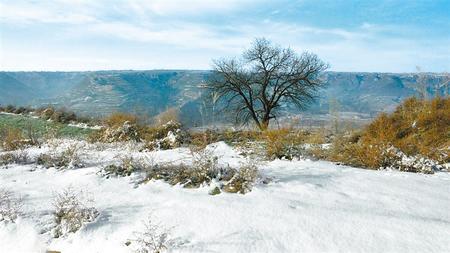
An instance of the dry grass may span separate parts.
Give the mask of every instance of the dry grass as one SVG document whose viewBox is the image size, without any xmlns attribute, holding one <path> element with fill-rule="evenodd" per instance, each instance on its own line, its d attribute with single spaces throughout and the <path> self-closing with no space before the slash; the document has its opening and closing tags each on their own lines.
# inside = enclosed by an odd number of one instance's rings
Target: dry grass
<svg viewBox="0 0 450 253">
<path fill-rule="evenodd" d="M 51 168 L 51 167 L 62 170 L 62 169 L 66 169 L 81 168 L 85 166 L 81 159 L 79 153 L 78 147 L 71 145 L 61 153 L 54 151 L 47 153 L 43 153 L 38 156 L 36 162 L 38 165 L 42 165 L 46 168 Z"/>
<path fill-rule="evenodd" d="M 441 163 L 446 163 L 450 162 L 449 152 L 450 150 L 450 98 L 442 98 L 438 97 L 431 100 L 423 100 L 415 98 L 406 99 L 392 114 L 381 114 L 369 125 L 361 132 L 346 136 L 338 136 L 334 141 L 333 148 L 330 152 L 329 158 L 332 160 L 355 166 L 361 166 L 369 168 L 377 169 L 381 167 L 388 167 L 398 162 L 400 152 L 409 157 L 414 156 L 427 158 L 435 160 Z"/>
<path fill-rule="evenodd" d="M 312 134 L 311 132 L 295 129 L 282 128 L 277 130 L 268 130 L 262 133 L 262 138 L 265 143 L 266 150 L 266 154 L 267 158 L 272 159 L 279 158 L 292 159 L 295 157 L 302 157 L 305 153 L 304 147 L 301 146 L 304 144 L 319 144 L 323 143 L 324 137 L 320 133 L 316 133 Z"/>
<path fill-rule="evenodd" d="M 4 153 L 0 154 L 0 166 L 6 166 L 10 164 L 28 164 L 32 162 L 28 154 L 25 150 L 17 150 L 19 151 Z"/>
<path fill-rule="evenodd" d="M 255 164 L 251 162 L 247 162 L 249 163 L 243 165 L 237 170 L 233 170 L 234 173 L 228 182 L 225 183 L 222 188 L 223 191 L 231 193 L 238 193 L 243 194 L 247 193 L 251 191 L 259 176 L 258 168 Z"/>
<path fill-rule="evenodd" d="M 135 115 L 123 113 L 114 113 L 109 116 L 103 120 L 104 127 L 101 130 L 93 132 L 89 135 L 88 140 L 93 143 L 96 142 L 101 142 L 108 143 L 130 141 L 135 141 L 139 142 L 142 138 L 142 131 L 143 127 L 137 124 L 138 119 Z"/>
<path fill-rule="evenodd" d="M 12 192 L 2 188 L 0 188 L 0 221 L 5 221 L 14 222 L 22 213 L 22 208 L 23 204 L 21 198 L 18 197 Z"/>
<path fill-rule="evenodd" d="M 0 131 L 0 140 L 1 140 L 0 144 L 3 150 L 9 151 L 24 148 L 26 145 L 26 141 L 23 134 L 21 130 L 16 128 L 5 128 L 1 130 Z"/>
<path fill-rule="evenodd" d="M 56 225 L 53 231 L 54 238 L 57 238 L 65 235 L 69 233 L 73 233 L 77 231 L 81 228 L 84 223 L 91 222 L 100 214 L 93 206 L 93 201 L 86 192 L 76 190 L 70 187 L 68 187 L 61 192 L 56 195 L 53 204 L 55 209 L 54 214 L 55 221 Z"/>
<path fill-rule="evenodd" d="M 130 156 L 123 156 L 118 160 L 120 160 L 118 164 L 111 164 L 103 168 L 99 173 L 107 178 L 114 176 L 130 176 L 132 173 L 137 172 L 147 171 L 155 165 L 154 161 L 152 157 L 145 159 L 137 159 Z"/>
<path fill-rule="evenodd" d="M 176 240 L 170 238 L 170 229 L 166 228 L 163 223 L 156 222 L 153 214 L 150 214 L 145 222 L 144 220 L 143 230 L 134 232 L 134 239 L 128 241 L 127 246 L 130 245 L 130 247 L 134 249 L 134 252 L 141 253 L 160 253 L 170 249 L 178 245 L 177 244 Z"/>
<path fill-rule="evenodd" d="M 123 126 L 125 122 L 127 122 L 133 125 L 136 125 L 138 120 L 136 115 L 118 112 L 116 112 L 105 118 L 103 121 L 106 126 L 111 128 Z"/>
</svg>

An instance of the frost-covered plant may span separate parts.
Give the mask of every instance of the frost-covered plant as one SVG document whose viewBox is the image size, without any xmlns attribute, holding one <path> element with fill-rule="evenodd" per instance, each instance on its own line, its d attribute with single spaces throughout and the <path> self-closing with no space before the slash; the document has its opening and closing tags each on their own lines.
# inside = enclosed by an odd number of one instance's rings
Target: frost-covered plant
<svg viewBox="0 0 450 253">
<path fill-rule="evenodd" d="M 188 142 L 189 136 L 187 132 L 182 130 L 182 125 L 178 122 L 170 120 L 166 123 L 148 128 L 145 131 L 145 137 L 146 145 L 147 149 L 152 150 L 156 150 L 160 149 L 163 150 L 175 148 L 180 146 L 184 143 Z"/>
<path fill-rule="evenodd" d="M 393 158 L 391 160 L 389 164 L 385 168 L 397 169 L 397 170 L 409 172 L 416 172 L 428 174 L 433 174 L 435 170 L 437 170 L 441 167 L 438 162 L 419 155 L 413 156 L 409 156 L 404 153 L 400 150 L 394 147 L 390 147 L 385 151 L 390 153 Z"/>
<path fill-rule="evenodd" d="M 166 228 L 160 223 L 155 221 L 154 215 L 149 215 L 146 221 L 144 221 L 144 227 L 142 231 L 134 232 L 134 239 L 131 240 L 131 244 L 134 246 L 135 252 L 140 253 L 160 253 L 171 248 L 171 247 L 175 246 L 175 240 L 170 238 L 170 229 Z"/>
<path fill-rule="evenodd" d="M 243 194 L 247 193 L 251 191 L 259 176 L 258 169 L 255 163 L 254 164 L 250 159 L 246 164 L 242 165 L 237 171 L 236 169 L 234 174 L 228 182 L 223 185 L 223 191 L 231 193 L 239 193 Z"/>
<path fill-rule="evenodd" d="M 218 176 L 219 169 L 218 162 L 218 156 L 213 155 L 212 151 L 205 149 L 196 152 L 192 152 L 193 161 L 191 169 L 190 178 L 189 182 L 184 187 L 198 187 L 204 183 L 209 184 L 212 180 Z"/>
<path fill-rule="evenodd" d="M 0 188 L 0 222 L 3 221 L 7 221 L 14 222 L 18 217 L 21 213 L 23 204 L 22 203 L 21 199 L 15 196 L 13 192 L 7 190 L 2 188 Z"/>
<path fill-rule="evenodd" d="M 21 150 L 14 152 L 4 153 L 0 155 L 0 166 L 5 166 L 11 164 L 27 164 L 31 162 L 30 158 L 28 154 L 25 150 Z"/>
<path fill-rule="evenodd" d="M 104 142 L 108 143 L 130 141 L 141 141 L 141 136 L 139 127 L 137 123 L 137 117 L 133 115 L 129 114 L 121 113 L 114 113 L 104 120 L 104 127 L 98 131 L 92 133 L 88 139 L 92 142 Z"/>
<path fill-rule="evenodd" d="M 36 161 L 38 165 L 41 165 L 47 168 L 53 167 L 57 169 L 63 169 L 80 168 L 84 167 L 84 165 L 80 158 L 77 147 L 73 145 L 69 147 L 61 153 L 53 152 L 41 154 L 38 157 Z"/>
<path fill-rule="evenodd" d="M 131 156 L 124 156 L 120 158 L 120 163 L 118 164 L 111 164 L 104 167 L 100 172 L 101 175 L 108 177 L 113 175 L 114 176 L 129 176 L 134 172 L 145 171 L 154 164 L 152 158 L 146 159 L 136 159 Z"/>
<path fill-rule="evenodd" d="M 182 164 L 154 164 L 146 168 L 147 176 L 145 181 L 156 180 L 163 180 L 172 185 L 181 185 L 186 188 L 197 188 L 202 186 L 211 185 L 214 181 L 217 186 L 215 187 L 216 194 L 220 193 L 220 188 L 229 193 L 239 193 L 244 194 L 251 191 L 252 187 L 260 177 L 256 163 L 254 159 L 250 159 L 238 169 L 229 167 L 219 166 L 218 161 L 218 157 L 213 155 L 212 151 L 205 149 L 196 152 L 192 151 L 193 160 L 191 165 Z M 270 180 L 266 178 L 262 182 L 267 184 Z"/>
<path fill-rule="evenodd" d="M 93 205 L 93 201 L 86 192 L 74 190 L 71 186 L 56 195 L 53 204 L 55 209 L 54 216 L 56 226 L 53 230 L 53 236 L 56 238 L 63 236 L 69 233 L 73 233 L 79 230 L 85 223 L 94 221 L 99 214 L 98 210 Z"/>
<path fill-rule="evenodd" d="M 156 180 L 161 179 L 173 185 L 180 184 L 187 188 L 197 188 L 205 184 L 209 184 L 214 178 L 217 178 L 219 170 L 218 167 L 218 158 L 209 151 L 204 150 L 192 153 L 193 159 L 192 165 L 178 164 L 154 165 L 147 170 L 147 180 L 156 179 Z"/>
</svg>

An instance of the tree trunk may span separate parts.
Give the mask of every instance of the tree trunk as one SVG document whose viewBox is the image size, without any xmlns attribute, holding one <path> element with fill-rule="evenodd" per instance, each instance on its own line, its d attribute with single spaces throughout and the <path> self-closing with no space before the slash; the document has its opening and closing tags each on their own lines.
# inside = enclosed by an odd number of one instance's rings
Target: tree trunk
<svg viewBox="0 0 450 253">
<path fill-rule="evenodd" d="M 264 131 L 268 129 L 269 125 L 269 119 L 263 119 L 259 127 L 261 131 Z"/>
</svg>

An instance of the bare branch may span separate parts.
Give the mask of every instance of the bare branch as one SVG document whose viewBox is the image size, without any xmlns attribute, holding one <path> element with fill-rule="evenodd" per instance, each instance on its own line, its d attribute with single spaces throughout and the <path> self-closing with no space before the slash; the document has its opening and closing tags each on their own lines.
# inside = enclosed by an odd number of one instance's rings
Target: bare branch
<svg viewBox="0 0 450 253">
<path fill-rule="evenodd" d="M 223 59 L 214 61 L 214 72 L 208 83 L 208 87 L 217 94 L 218 99 L 224 99 L 227 110 L 234 110 L 237 122 L 246 123 L 251 119 L 262 130 L 268 127 L 269 121 L 277 116 L 277 110 L 283 103 L 292 103 L 303 109 L 313 101 L 318 91 L 324 84 L 319 76 L 329 67 L 314 54 L 306 52 L 299 55 L 289 48 L 282 48 L 263 38 L 255 40 L 251 48 L 245 51 L 241 59 Z"/>
</svg>

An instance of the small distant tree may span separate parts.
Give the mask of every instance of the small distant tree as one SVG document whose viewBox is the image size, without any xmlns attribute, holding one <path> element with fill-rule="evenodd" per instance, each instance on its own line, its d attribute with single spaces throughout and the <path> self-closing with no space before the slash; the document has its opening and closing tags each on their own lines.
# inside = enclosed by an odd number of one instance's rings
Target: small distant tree
<svg viewBox="0 0 450 253">
<path fill-rule="evenodd" d="M 426 74 L 421 70 L 423 69 L 419 66 L 416 66 L 417 77 L 416 82 L 417 80 L 417 90 L 421 99 L 426 99 L 428 98 L 427 83 L 427 78 Z"/>
<path fill-rule="evenodd" d="M 180 112 L 179 108 L 175 107 L 170 107 L 172 108 L 169 108 L 157 115 L 156 115 L 154 120 L 157 126 L 158 125 L 163 125 L 172 121 L 174 123 L 179 122 L 179 116 Z"/>
<path fill-rule="evenodd" d="M 213 66 L 214 73 L 208 82 L 207 87 L 216 94 L 217 99 L 224 100 L 224 109 L 235 113 L 236 123 L 246 123 L 253 121 L 260 130 L 267 129 L 271 120 L 276 118 L 280 108 L 287 103 L 293 103 L 302 109 L 315 99 L 316 92 L 325 84 L 319 76 L 329 67 L 313 53 L 305 52 L 299 55 L 289 48 L 282 48 L 273 44 L 265 38 L 255 40 L 251 48 L 245 51 L 240 59 L 235 58 L 215 60 Z"/>
<path fill-rule="evenodd" d="M 329 103 L 329 111 L 332 127 L 334 131 L 335 134 L 338 134 L 340 129 L 339 123 L 340 119 L 340 106 L 339 101 L 335 98 L 330 98 Z"/>
<path fill-rule="evenodd" d="M 440 88 L 444 89 L 443 95 L 446 96 L 450 95 L 449 94 L 450 75 L 450 73 L 446 72 L 443 73 L 444 76 L 442 81 L 439 85 L 439 89 Z"/>
</svg>

